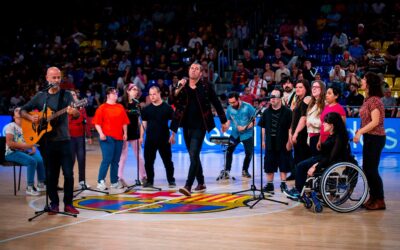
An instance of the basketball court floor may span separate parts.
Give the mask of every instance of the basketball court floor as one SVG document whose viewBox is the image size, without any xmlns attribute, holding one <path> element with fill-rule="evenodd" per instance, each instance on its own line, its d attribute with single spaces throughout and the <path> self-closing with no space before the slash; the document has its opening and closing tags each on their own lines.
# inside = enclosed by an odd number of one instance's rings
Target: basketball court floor
<svg viewBox="0 0 400 250">
<path fill-rule="evenodd" d="M 168 187 L 162 162 L 158 154 L 155 166 L 155 185 L 163 190 L 146 191 L 137 186 L 129 191 L 111 189 L 109 195 L 84 190 L 75 198 L 74 205 L 81 211 L 77 218 L 63 215 L 42 215 L 28 223 L 28 219 L 34 216 L 36 211 L 41 211 L 46 203 L 45 195 L 33 197 L 25 195 L 26 179 L 26 168 L 22 168 L 21 190 L 14 197 L 13 190 L 13 175 L 11 167 L 0 167 L 0 249 L 154 249 L 158 248 L 171 249 L 201 249 L 205 248 L 230 249 L 305 248 L 376 249 L 396 249 L 400 244 L 400 196 L 399 191 L 400 167 L 400 154 L 382 154 L 380 170 L 384 183 L 387 209 L 383 211 L 368 211 L 361 209 L 348 213 L 338 213 L 325 206 L 322 213 L 315 213 L 307 209 L 300 203 L 287 199 L 279 189 L 279 174 L 275 175 L 275 196 L 267 195 L 251 208 L 249 208 L 262 193 L 250 190 L 253 183 L 257 189 L 261 189 L 260 156 L 259 152 L 255 152 L 255 161 L 250 164 L 250 174 L 254 168 L 254 180 L 240 177 L 244 152 L 234 153 L 231 175 L 237 180 L 216 180 L 224 164 L 224 156 L 220 149 L 201 153 L 201 158 L 206 179 L 207 192 L 187 198 L 176 192 L 178 188 L 185 184 L 189 163 L 188 155 L 185 151 L 173 152 L 173 158 L 177 188 L 173 190 Z M 91 187 L 95 189 L 101 156 L 98 145 L 89 145 L 87 153 L 87 180 Z M 137 178 L 136 159 L 130 148 L 124 175 L 128 184 L 133 184 Z M 76 188 L 78 174 L 77 165 L 74 170 Z M 355 155 L 362 166 L 362 155 Z M 106 180 L 109 187 L 109 173 Z M 294 182 L 287 182 L 291 187 Z M 59 183 L 62 187 L 62 176 Z M 263 181 L 265 186 L 265 175 Z"/>
</svg>

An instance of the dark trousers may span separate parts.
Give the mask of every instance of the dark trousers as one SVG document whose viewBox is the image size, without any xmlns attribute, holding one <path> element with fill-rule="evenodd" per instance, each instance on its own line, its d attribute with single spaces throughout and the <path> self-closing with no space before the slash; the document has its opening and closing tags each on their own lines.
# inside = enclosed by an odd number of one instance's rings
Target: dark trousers
<svg viewBox="0 0 400 250">
<path fill-rule="evenodd" d="M 48 173 L 48 180 L 47 185 L 49 198 L 52 205 L 59 205 L 59 197 L 57 191 L 59 177 L 61 167 L 63 172 L 64 178 L 64 201 L 63 199 L 65 205 L 72 205 L 73 193 L 74 180 L 73 173 L 73 163 L 72 158 L 71 143 L 69 139 L 65 141 L 48 141 L 46 153 L 47 157 L 46 166 Z"/>
<path fill-rule="evenodd" d="M 301 192 L 307 178 L 307 173 L 310 168 L 316 163 L 319 162 L 321 157 L 319 156 L 314 156 L 299 162 L 301 163 L 296 164 L 296 165 L 295 186 L 298 191 Z"/>
<path fill-rule="evenodd" d="M 230 171 L 231 170 L 232 160 L 233 153 L 239 143 L 242 142 L 245 150 L 245 158 L 243 162 L 243 165 L 242 170 L 248 171 L 250 162 L 253 156 L 254 142 L 253 136 L 248 139 L 242 141 L 241 142 L 240 137 L 235 139 L 231 136 L 230 140 L 231 144 L 229 145 L 227 149 L 226 162 L 226 170 Z"/>
<path fill-rule="evenodd" d="M 169 183 L 175 182 L 174 173 L 174 166 L 172 160 L 171 144 L 167 141 L 163 142 L 158 142 L 146 140 L 144 150 L 145 168 L 147 176 L 147 181 L 150 185 L 154 183 L 154 162 L 156 158 L 157 149 L 165 166 L 167 179 Z"/>
<path fill-rule="evenodd" d="M 310 141 L 309 146 L 311 151 L 311 155 L 314 156 L 316 156 L 320 154 L 320 152 L 317 148 L 318 141 L 320 136 L 318 135 L 310 137 Z"/>
<path fill-rule="evenodd" d="M 311 150 L 309 146 L 307 144 L 305 140 L 298 140 L 298 142 L 293 146 L 294 150 L 294 164 L 292 165 L 292 169 L 291 174 L 294 174 L 296 177 L 296 172 L 297 170 L 296 165 L 302 161 L 308 159 L 310 156 L 311 158 Z"/>
<path fill-rule="evenodd" d="M 79 182 L 84 181 L 85 181 L 86 155 L 86 148 L 85 139 L 84 135 L 79 137 L 71 137 L 71 147 L 72 151 L 73 167 L 75 163 L 75 159 L 77 159 L 78 164 L 79 176 Z"/>
<path fill-rule="evenodd" d="M 188 151 L 190 159 L 190 166 L 187 180 L 185 186 L 191 188 L 194 182 L 195 178 L 200 185 L 204 184 L 204 178 L 202 166 L 200 159 L 200 154 L 205 135 L 206 130 L 202 129 L 188 129 L 184 128 L 183 131 L 184 138 L 186 147 Z"/>
<path fill-rule="evenodd" d="M 381 153 L 385 145 L 386 140 L 386 136 L 380 136 L 376 135 L 364 134 L 363 138 L 364 142 L 363 149 L 363 169 L 368 181 L 370 196 L 376 199 L 383 199 L 384 197 L 383 183 L 378 170 L 380 159 Z"/>
</svg>

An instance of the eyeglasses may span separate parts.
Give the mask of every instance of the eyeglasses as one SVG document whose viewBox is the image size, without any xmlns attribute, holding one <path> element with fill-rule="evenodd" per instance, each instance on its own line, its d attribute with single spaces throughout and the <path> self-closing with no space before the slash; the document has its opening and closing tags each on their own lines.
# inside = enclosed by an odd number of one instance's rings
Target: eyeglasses
<svg viewBox="0 0 400 250">
<path fill-rule="evenodd" d="M 312 86 L 312 89 L 322 88 L 320 86 Z"/>
<path fill-rule="evenodd" d="M 133 91 L 138 91 L 138 88 L 132 88 L 128 90 L 130 91 L 135 90 Z"/>
</svg>

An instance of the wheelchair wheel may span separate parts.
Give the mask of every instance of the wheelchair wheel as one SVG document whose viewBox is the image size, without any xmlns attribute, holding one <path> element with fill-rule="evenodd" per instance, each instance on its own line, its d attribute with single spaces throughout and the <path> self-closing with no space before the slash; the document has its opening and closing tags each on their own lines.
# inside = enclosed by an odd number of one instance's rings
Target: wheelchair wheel
<svg viewBox="0 0 400 250">
<path fill-rule="evenodd" d="M 361 168 L 349 162 L 341 162 L 331 166 L 325 170 L 321 177 L 320 190 L 325 204 L 335 211 L 344 213 L 354 211 L 364 203 L 368 193 L 368 186 L 366 177 Z"/>
</svg>

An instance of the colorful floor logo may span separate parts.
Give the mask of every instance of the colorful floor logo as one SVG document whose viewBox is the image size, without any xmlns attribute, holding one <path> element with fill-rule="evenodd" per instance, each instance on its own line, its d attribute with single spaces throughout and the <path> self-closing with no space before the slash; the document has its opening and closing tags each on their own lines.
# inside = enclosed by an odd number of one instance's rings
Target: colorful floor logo
<svg viewBox="0 0 400 250">
<path fill-rule="evenodd" d="M 83 209 L 102 211 L 113 213 L 120 211 L 125 211 L 128 213 L 177 214 L 206 213 L 224 211 L 240 207 L 245 207 L 247 203 L 253 197 L 249 195 L 233 195 L 229 193 L 217 194 L 210 194 L 202 193 L 194 194 L 190 197 L 186 197 L 173 191 L 158 191 L 154 192 L 138 191 L 133 191 L 127 193 L 103 196 L 88 196 L 74 201 L 74 206 Z"/>
</svg>

